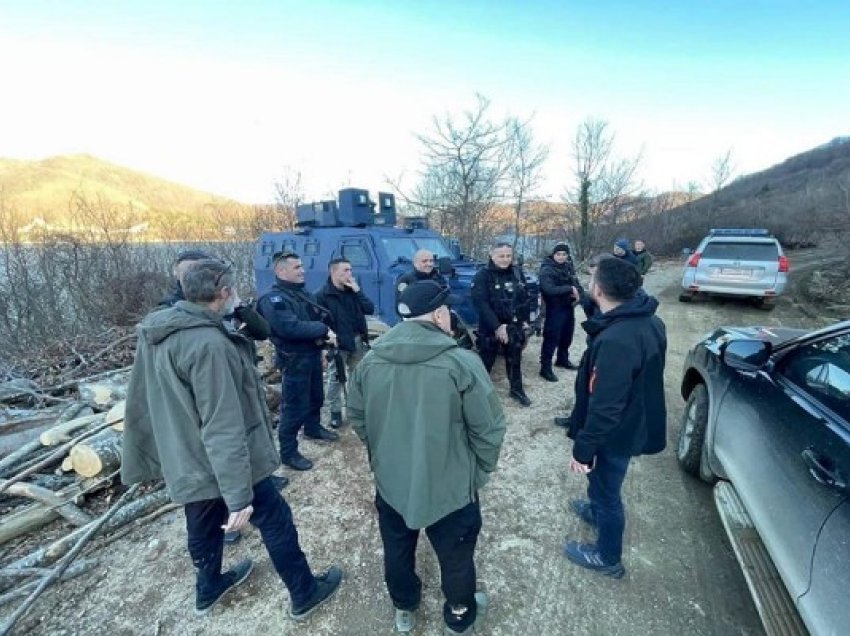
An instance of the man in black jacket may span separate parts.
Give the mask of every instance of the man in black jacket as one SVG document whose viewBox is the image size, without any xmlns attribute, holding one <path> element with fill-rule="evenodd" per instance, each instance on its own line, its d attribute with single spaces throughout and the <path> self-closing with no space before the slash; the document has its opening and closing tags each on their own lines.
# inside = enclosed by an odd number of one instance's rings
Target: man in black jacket
<svg viewBox="0 0 850 636">
<path fill-rule="evenodd" d="M 338 378 L 337 361 L 343 362 L 346 370 L 345 377 L 350 377 L 350 373 L 363 356 L 368 346 L 368 332 L 366 316 L 374 313 L 375 309 L 373 302 L 364 294 L 353 276 L 351 263 L 343 258 L 336 258 L 329 262 L 329 277 L 323 288 L 316 293 L 316 301 L 330 312 L 337 338 L 337 347 L 339 354 L 328 361 L 326 385 L 326 396 L 331 414 L 331 427 L 338 428 L 343 424 L 342 411 L 342 393 L 344 387 Z"/>
<path fill-rule="evenodd" d="M 413 255 L 413 269 L 399 277 L 396 284 L 396 306 L 398 303 L 399 297 L 402 291 L 409 285 L 419 281 L 428 280 L 432 280 L 443 286 L 447 286 L 448 283 L 443 275 L 435 267 L 435 260 L 434 255 L 430 250 L 420 249 Z"/>
<path fill-rule="evenodd" d="M 258 302 L 258 311 L 270 323 L 271 339 L 275 346 L 277 363 L 283 374 L 281 417 L 278 430 L 281 459 L 284 464 L 296 470 L 310 470 L 313 462 L 302 456 L 298 450 L 297 434 L 303 426 L 305 437 L 321 440 L 333 441 L 338 439 L 338 434 L 321 426 L 320 419 L 323 400 L 322 350 L 326 344 L 336 345 L 336 333 L 327 325 L 330 321 L 329 314 L 304 288 L 304 270 L 299 256 L 291 251 L 275 254 L 274 265 L 276 283 Z"/>
<path fill-rule="evenodd" d="M 499 352 L 504 354 L 510 389 L 509 395 L 524 407 L 530 406 L 531 401 L 524 392 L 521 371 L 521 358 L 526 339 L 525 329 L 528 325 L 530 313 L 530 300 L 525 281 L 518 268 L 512 264 L 513 253 L 512 246 L 507 243 L 498 243 L 491 249 L 488 264 L 476 273 L 472 283 L 471 297 L 479 319 L 477 346 L 481 358 L 489 374 Z"/>
<path fill-rule="evenodd" d="M 640 291 L 642 280 L 636 268 L 624 260 L 611 258 L 600 260 L 591 278 L 589 292 L 600 311 L 582 325 L 588 335 L 588 347 L 583 356 L 575 385 L 576 403 L 570 419 L 569 435 L 574 441 L 570 470 L 588 477 L 588 499 L 570 501 L 570 508 L 583 520 L 598 530 L 596 545 L 569 541 L 564 546 L 565 556 L 575 564 L 619 579 L 626 573 L 621 561 L 625 515 L 621 497 L 621 489 L 631 457 L 662 452 L 666 444 L 666 413 L 663 378 L 666 353 L 666 336 L 664 323 L 655 314 L 658 304 L 657 300 Z"/>
<path fill-rule="evenodd" d="M 581 286 L 576 275 L 567 243 L 559 243 L 553 248 L 551 256 L 544 259 L 539 272 L 539 280 L 540 288 L 545 305 L 545 317 L 540 358 L 541 365 L 540 374 L 547 381 L 554 382 L 558 380 L 552 369 L 552 358 L 555 353 L 555 366 L 571 370 L 578 368 L 569 361 L 569 348 L 572 344 L 575 321 L 574 307 L 580 296 Z"/>
</svg>

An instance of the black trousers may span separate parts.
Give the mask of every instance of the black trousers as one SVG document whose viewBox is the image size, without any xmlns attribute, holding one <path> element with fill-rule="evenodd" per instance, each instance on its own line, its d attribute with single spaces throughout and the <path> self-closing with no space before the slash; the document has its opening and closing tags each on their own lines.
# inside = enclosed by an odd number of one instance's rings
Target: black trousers
<svg viewBox="0 0 850 636">
<path fill-rule="evenodd" d="M 523 390 L 521 363 L 522 359 L 522 348 L 511 341 L 505 344 L 498 341 L 495 334 L 480 334 L 477 343 L 478 353 L 486 369 L 490 373 L 499 353 L 503 354 L 505 361 L 506 373 L 511 389 Z"/>
<path fill-rule="evenodd" d="M 302 605 L 308 601 L 316 590 L 316 583 L 306 558 L 299 544 L 298 536 L 289 505 L 272 484 L 270 479 L 266 478 L 254 485 L 253 513 L 249 521 L 259 529 L 264 543 L 275 569 L 289 591 L 293 606 Z M 221 571 L 224 533 L 221 526 L 226 522 L 229 513 L 223 498 L 188 503 L 184 507 L 188 538 L 188 549 L 196 570 L 196 593 L 202 599 L 215 595 L 224 583 Z"/>
<path fill-rule="evenodd" d="M 474 561 L 474 551 L 482 524 L 479 501 L 476 501 L 452 513 L 424 529 L 436 555 L 440 566 L 442 591 L 445 597 L 444 610 L 444 619 L 447 625 L 455 631 L 461 632 L 475 621 L 477 608 L 474 595 L 476 590 L 476 577 Z M 376 493 L 376 505 L 384 551 L 385 582 L 395 608 L 411 611 L 417 609 L 421 599 L 421 581 L 415 571 L 415 556 L 420 530 L 408 528 L 402 516 L 397 512 Z"/>
<path fill-rule="evenodd" d="M 565 363 L 569 361 L 569 348 L 572 343 L 575 326 L 574 306 L 558 306 L 550 308 L 547 304 L 543 332 L 543 341 L 541 345 L 540 363 L 544 366 L 552 366 L 552 357 L 556 354 L 556 362 Z"/>
<path fill-rule="evenodd" d="M 278 430 L 280 445 L 280 453 L 282 461 L 286 461 L 298 451 L 297 435 L 302 428 L 310 435 L 318 435 L 321 413 L 324 397 L 321 351 L 317 350 L 304 353 L 287 353 L 282 355 L 283 366 L 281 418 Z"/>
</svg>

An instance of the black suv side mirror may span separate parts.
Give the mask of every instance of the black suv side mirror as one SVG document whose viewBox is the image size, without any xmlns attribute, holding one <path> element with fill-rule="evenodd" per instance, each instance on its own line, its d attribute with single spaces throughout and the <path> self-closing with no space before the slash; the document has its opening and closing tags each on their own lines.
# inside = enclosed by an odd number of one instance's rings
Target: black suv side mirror
<svg viewBox="0 0 850 636">
<path fill-rule="evenodd" d="M 751 372 L 762 370 L 769 362 L 773 348 L 771 342 L 760 340 L 732 340 L 724 345 L 721 350 L 721 361 L 733 369 Z"/>
</svg>

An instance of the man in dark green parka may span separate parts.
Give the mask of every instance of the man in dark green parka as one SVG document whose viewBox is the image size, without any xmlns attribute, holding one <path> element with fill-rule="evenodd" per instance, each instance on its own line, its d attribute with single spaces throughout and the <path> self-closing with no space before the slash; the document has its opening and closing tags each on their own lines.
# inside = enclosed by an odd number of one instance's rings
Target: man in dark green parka
<svg viewBox="0 0 850 636">
<path fill-rule="evenodd" d="M 459 301 L 447 288 L 429 280 L 408 285 L 399 296 L 398 311 L 405 319 L 376 341 L 354 372 L 350 382 L 349 411 L 352 426 L 367 447 L 376 485 L 376 504 L 384 551 L 385 580 L 396 611 L 396 629 L 405 633 L 413 629 L 415 611 L 421 601 L 421 582 L 415 571 L 415 550 L 420 530 L 424 528 L 440 562 L 447 634 L 471 632 L 478 612 L 486 605 L 486 595 L 476 591 L 474 551 L 481 524 L 478 492 L 495 469 L 506 428 L 501 402 L 480 359 L 450 338 L 450 305 Z"/>
<path fill-rule="evenodd" d="M 122 481 L 127 484 L 163 478 L 173 502 L 184 505 L 190 556 L 196 569 L 196 614 L 206 614 L 228 592 L 247 578 L 253 566 L 247 559 L 226 572 L 221 573 L 224 531 L 238 530 L 249 522 L 258 527 L 273 563 L 291 596 L 290 617 L 300 621 L 332 596 L 342 580 L 342 571 L 335 567 L 314 577 L 300 546 L 289 506 L 269 479 L 279 464 L 260 377 L 254 364 L 254 346 L 245 336 L 227 329 L 221 321 L 238 299 L 230 266 L 216 260 L 200 260 L 189 268 L 181 280 L 186 299 L 171 307 L 151 312 L 138 327 L 138 346 L 128 391 L 123 439 Z"/>
</svg>

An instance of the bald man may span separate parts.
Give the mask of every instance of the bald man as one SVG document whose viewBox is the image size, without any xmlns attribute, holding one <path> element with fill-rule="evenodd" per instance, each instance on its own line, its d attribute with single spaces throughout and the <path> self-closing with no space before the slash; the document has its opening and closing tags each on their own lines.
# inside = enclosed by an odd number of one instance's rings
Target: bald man
<svg viewBox="0 0 850 636">
<path fill-rule="evenodd" d="M 399 296 L 404 289 L 409 285 L 419 281 L 431 280 L 442 286 L 447 286 L 448 282 L 445 278 L 435 267 L 435 258 L 432 252 L 424 249 L 420 249 L 414 254 L 413 261 L 413 269 L 399 277 L 396 286 L 396 305 L 398 304 Z"/>
</svg>

